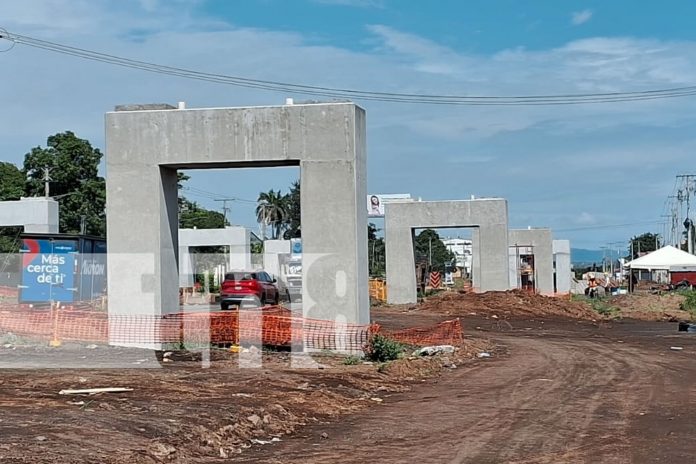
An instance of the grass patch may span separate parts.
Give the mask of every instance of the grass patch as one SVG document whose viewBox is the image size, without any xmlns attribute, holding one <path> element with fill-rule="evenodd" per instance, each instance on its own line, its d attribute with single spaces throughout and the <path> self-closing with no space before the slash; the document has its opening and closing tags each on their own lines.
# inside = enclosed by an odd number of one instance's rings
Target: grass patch
<svg viewBox="0 0 696 464">
<path fill-rule="evenodd" d="M 611 305 L 603 298 L 595 298 L 586 300 L 590 303 L 593 310 L 599 314 L 603 316 L 615 318 L 619 317 L 620 309 Z"/>
<path fill-rule="evenodd" d="M 346 357 L 343 361 L 343 365 L 357 365 L 361 363 L 362 359 L 358 356 L 351 355 L 351 356 Z"/>
</svg>

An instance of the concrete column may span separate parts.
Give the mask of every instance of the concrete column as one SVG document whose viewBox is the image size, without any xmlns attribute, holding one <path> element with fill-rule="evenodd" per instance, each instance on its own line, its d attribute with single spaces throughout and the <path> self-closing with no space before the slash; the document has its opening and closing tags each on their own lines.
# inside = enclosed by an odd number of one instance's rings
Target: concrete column
<svg viewBox="0 0 696 464">
<path fill-rule="evenodd" d="M 415 272 L 415 256 L 413 244 L 413 229 L 409 227 L 395 227 L 385 227 L 386 266 L 387 288 L 387 299 L 390 304 L 411 304 L 417 302 L 417 284 Z"/>
<path fill-rule="evenodd" d="M 365 208 L 366 188 L 364 167 L 355 162 L 346 161 L 338 163 L 308 161 L 301 163 L 302 241 L 303 287 L 302 292 L 303 310 L 306 317 L 325 319 L 343 318 L 347 322 L 369 323 L 369 299 L 367 257 L 367 212 Z M 331 198 L 331 207 L 326 204 L 327 198 Z M 327 225 L 331 225 L 331 233 L 327 232 Z"/>
<path fill-rule="evenodd" d="M 270 274 L 279 279 L 280 271 L 279 254 L 289 254 L 291 250 L 291 242 L 288 240 L 266 240 L 264 243 L 264 250 L 263 263 L 264 269 Z"/>
<path fill-rule="evenodd" d="M 251 260 L 250 239 L 251 235 L 250 230 L 242 227 L 229 227 L 224 229 L 230 233 L 230 241 L 228 242 L 229 250 L 229 270 L 252 270 Z"/>
<path fill-rule="evenodd" d="M 570 292 L 571 288 L 572 271 L 571 266 L 571 249 L 569 240 L 553 240 L 553 250 L 555 266 L 555 279 L 556 285 L 555 292 L 561 294 L 566 294 Z"/>
<path fill-rule="evenodd" d="M 480 289 L 480 279 L 481 281 L 480 272 L 481 274 L 480 256 L 481 250 L 479 241 L 480 237 L 479 229 L 475 227 L 472 231 L 472 274 L 471 278 L 472 282 L 472 287 L 477 290 Z"/>
<path fill-rule="evenodd" d="M 188 288 L 193 287 L 194 283 L 193 266 L 188 246 L 183 246 L 179 245 L 179 286 L 182 288 Z"/>
</svg>

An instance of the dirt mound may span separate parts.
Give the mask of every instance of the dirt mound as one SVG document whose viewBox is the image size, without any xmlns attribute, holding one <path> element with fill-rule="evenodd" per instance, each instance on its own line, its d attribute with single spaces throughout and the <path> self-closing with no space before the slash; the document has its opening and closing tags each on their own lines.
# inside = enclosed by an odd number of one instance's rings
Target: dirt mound
<svg viewBox="0 0 696 464">
<path fill-rule="evenodd" d="M 612 296 L 607 301 L 608 305 L 619 310 L 621 317 L 635 319 L 650 321 L 666 321 L 693 320 L 692 314 L 687 311 L 683 311 L 680 306 L 685 300 L 685 296 L 675 293 L 670 293 L 661 295 L 653 294 L 635 294 Z"/>
<path fill-rule="evenodd" d="M 468 315 L 472 313 L 486 313 L 500 317 L 511 316 L 562 316 L 576 319 L 595 320 L 601 318 L 586 301 L 571 301 L 566 298 L 541 296 L 517 290 L 510 291 L 494 291 L 482 293 L 469 293 L 449 292 L 429 298 L 416 308 L 421 311 L 427 311 L 450 315 Z"/>
</svg>

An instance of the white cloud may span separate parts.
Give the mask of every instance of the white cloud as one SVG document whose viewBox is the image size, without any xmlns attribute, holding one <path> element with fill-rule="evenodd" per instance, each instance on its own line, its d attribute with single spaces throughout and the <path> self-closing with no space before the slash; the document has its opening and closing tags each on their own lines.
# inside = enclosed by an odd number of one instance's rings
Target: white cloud
<svg viewBox="0 0 696 464">
<path fill-rule="evenodd" d="M 238 27 L 195 14 L 195 1 L 160 2 L 155 15 L 144 10 L 148 0 L 131 0 L 117 3 L 80 0 L 36 0 L 3 4 L 3 26 L 13 31 L 136 59 L 216 73 L 309 84 L 393 92 L 483 95 L 514 95 L 639 90 L 684 85 L 696 74 L 696 43 L 605 37 L 582 39 L 548 50 L 516 48 L 489 55 L 464 53 L 428 39 L 383 25 L 370 25 L 362 39 L 370 39 L 375 48 L 364 52 L 317 44 L 300 33 Z M 585 213 L 599 219 L 610 200 L 628 190 L 631 201 L 622 201 L 623 223 L 653 218 L 662 206 L 658 196 L 632 187 L 674 177 L 673 167 L 690 162 L 696 143 L 691 127 L 696 123 L 690 98 L 636 103 L 554 107 L 456 107 L 360 102 L 368 111 L 370 190 L 401 192 L 413 185 L 412 194 L 434 199 L 500 195 L 509 198 L 511 217 L 525 217 L 524 224 L 562 228 Z M 186 101 L 189 107 L 232 106 L 281 103 L 287 95 L 299 100 L 312 97 L 265 92 L 145 73 L 18 46 L 12 52 L 0 54 L 0 69 L 6 70 L 0 90 L 0 136 L 3 159 L 19 163 L 27 149 L 45 141 L 46 135 L 69 129 L 103 147 L 103 114 L 117 104 Z M 206 174 L 196 174 L 192 185 L 209 190 Z M 241 179 L 237 184 L 253 190 L 259 186 Z M 244 199 L 250 192 L 229 192 Z M 253 207 L 248 222 L 253 222 Z"/>
<path fill-rule="evenodd" d="M 573 25 L 579 25 L 583 24 L 587 22 L 592 18 L 593 14 L 592 10 L 588 9 L 572 13 L 572 17 L 571 21 Z"/>
<path fill-rule="evenodd" d="M 585 211 L 582 211 L 575 219 L 575 223 L 581 225 L 590 225 L 598 223 L 594 215 Z"/>
</svg>

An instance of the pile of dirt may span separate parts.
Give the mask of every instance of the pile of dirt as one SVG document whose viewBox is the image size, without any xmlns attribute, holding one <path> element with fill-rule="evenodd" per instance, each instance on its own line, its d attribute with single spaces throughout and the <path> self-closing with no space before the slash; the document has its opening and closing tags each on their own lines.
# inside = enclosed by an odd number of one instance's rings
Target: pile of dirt
<svg viewBox="0 0 696 464">
<path fill-rule="evenodd" d="M 693 320 L 693 316 L 690 312 L 682 310 L 680 307 L 686 297 L 677 293 L 669 293 L 660 295 L 647 293 L 643 294 L 635 293 L 633 294 L 613 296 L 607 299 L 607 303 L 610 307 L 618 309 L 620 317 L 650 321 L 667 321 L 674 322 L 684 320 Z"/>
<path fill-rule="evenodd" d="M 548 297 L 517 290 L 508 291 L 494 291 L 482 293 L 470 293 L 448 292 L 428 298 L 414 309 L 421 311 L 435 312 L 440 314 L 461 316 L 477 314 L 488 314 L 500 317 L 515 316 L 531 317 L 550 316 L 558 316 L 584 320 L 597 320 L 601 318 L 586 301 L 572 301 L 567 298 L 555 297 Z"/>
</svg>

